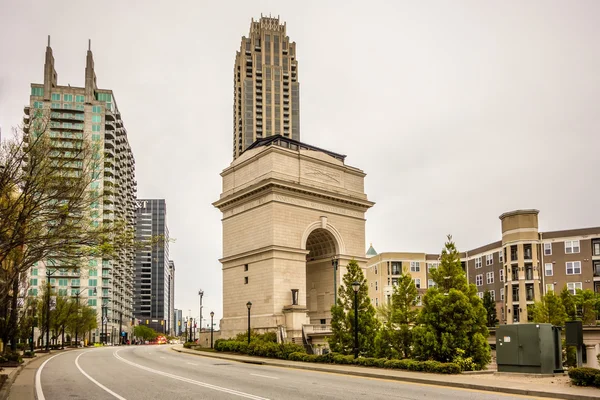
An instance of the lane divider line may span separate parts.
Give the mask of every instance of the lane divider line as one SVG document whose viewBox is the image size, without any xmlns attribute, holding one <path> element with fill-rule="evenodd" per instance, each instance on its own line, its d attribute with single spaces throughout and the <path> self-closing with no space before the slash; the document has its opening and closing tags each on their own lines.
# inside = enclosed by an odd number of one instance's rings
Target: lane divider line
<svg viewBox="0 0 600 400">
<path fill-rule="evenodd" d="M 87 378 L 93 383 L 95 384 L 102 389 L 116 398 L 120 400 L 126 400 L 125 398 L 119 395 L 100 383 L 93 378 L 83 370 L 80 366 L 78 361 L 81 356 L 89 352 L 89 350 L 78 355 L 75 360 L 75 364 L 79 371 Z"/>
<path fill-rule="evenodd" d="M 122 350 L 116 350 L 113 354 L 118 360 L 146 371 L 167 377 L 184 382 L 199 386 L 221 392 L 231 394 L 250 399 L 255 400 L 270 400 L 266 398 L 235 390 L 206 383 L 172 374 L 150 368 L 130 361 L 125 359 L 118 354 Z"/>
<path fill-rule="evenodd" d="M 253 376 L 266 378 L 271 379 L 277 379 L 275 380 L 279 379 L 278 377 L 266 376 L 267 375 L 254 374 L 249 374 Z"/>
<path fill-rule="evenodd" d="M 45 400 L 43 393 L 41 382 L 41 374 L 46 364 L 54 358 L 65 353 L 62 353 L 52 356 L 43 362 L 36 372 L 35 378 L 36 396 L 37 400 Z"/>
</svg>

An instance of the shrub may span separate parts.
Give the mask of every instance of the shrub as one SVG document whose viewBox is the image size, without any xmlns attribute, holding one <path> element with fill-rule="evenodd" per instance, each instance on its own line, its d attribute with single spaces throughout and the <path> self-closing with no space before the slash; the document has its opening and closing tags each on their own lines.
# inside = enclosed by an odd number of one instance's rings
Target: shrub
<svg viewBox="0 0 600 400">
<path fill-rule="evenodd" d="M 7 352 L 4 357 L 7 361 L 17 362 L 21 363 L 23 362 L 21 354 L 18 352 Z"/>
<path fill-rule="evenodd" d="M 25 350 L 27 351 L 24 351 L 23 357 L 30 358 L 31 358 L 35 357 L 35 353 L 29 350 Z"/>
<path fill-rule="evenodd" d="M 574 368 L 569 370 L 568 374 L 573 384 L 579 386 L 595 386 L 600 387 L 600 370 L 586 367 L 580 368 Z"/>
<path fill-rule="evenodd" d="M 365 357 L 360 357 L 356 359 L 355 358 L 354 362 L 356 365 L 369 366 L 375 366 L 375 358 Z"/>
<path fill-rule="evenodd" d="M 376 358 L 374 362 L 374 366 L 381 368 L 383 368 L 385 363 L 385 362 L 389 361 L 385 358 Z"/>
<path fill-rule="evenodd" d="M 336 364 L 353 364 L 354 362 L 354 356 L 350 355 L 335 354 L 333 357 L 333 362 Z"/>
<path fill-rule="evenodd" d="M 183 346 L 185 348 L 190 349 L 191 347 L 194 343 L 192 342 L 185 342 Z"/>
<path fill-rule="evenodd" d="M 465 353 L 466 353 L 464 349 L 456 348 L 456 354 L 452 362 L 458 364 L 462 371 L 473 371 L 479 368 L 475 362 L 474 363 L 473 357 L 464 357 Z"/>
<path fill-rule="evenodd" d="M 294 352 L 290 354 L 289 354 L 287 359 L 291 361 L 303 361 L 306 354 L 307 353 L 298 352 Z"/>
</svg>

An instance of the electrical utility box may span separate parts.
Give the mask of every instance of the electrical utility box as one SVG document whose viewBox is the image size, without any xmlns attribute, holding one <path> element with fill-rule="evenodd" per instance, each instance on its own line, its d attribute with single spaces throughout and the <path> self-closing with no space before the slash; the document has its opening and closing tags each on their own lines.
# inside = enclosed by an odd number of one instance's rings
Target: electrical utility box
<svg viewBox="0 0 600 400">
<path fill-rule="evenodd" d="M 526 324 L 500 325 L 496 332 L 496 349 L 498 372 L 508 372 L 542 374 L 552 374 L 556 372 L 562 372 L 562 356 L 560 327 L 555 327 L 550 324 L 542 324 L 528 323 Z"/>
</svg>

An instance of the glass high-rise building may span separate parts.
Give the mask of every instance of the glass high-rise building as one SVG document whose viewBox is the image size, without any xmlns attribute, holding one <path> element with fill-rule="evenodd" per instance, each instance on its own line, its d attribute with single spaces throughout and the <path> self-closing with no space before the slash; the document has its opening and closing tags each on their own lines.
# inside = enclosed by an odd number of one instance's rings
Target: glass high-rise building
<svg viewBox="0 0 600 400">
<path fill-rule="evenodd" d="M 47 117 L 49 125 L 46 130 L 56 147 L 59 157 L 72 157 L 69 148 L 79 148 L 83 142 L 91 143 L 93 172 L 90 188 L 100 199 L 91 204 L 90 214 L 92 226 L 123 220 L 130 229 L 135 227 L 135 203 L 136 195 L 135 162 L 116 100 L 112 90 L 97 87 L 93 56 L 90 47 L 87 52 L 84 87 L 59 85 L 49 37 L 46 49 L 43 84 L 32 83 L 29 106 L 25 106 L 24 131 L 32 135 L 42 134 L 34 129 L 29 133 L 30 124 L 39 116 Z M 58 295 L 73 296 L 80 294 L 82 304 L 86 304 L 96 309 L 98 314 L 98 329 L 90 335 L 93 342 L 101 342 L 102 310 L 106 319 L 105 329 L 107 333 L 106 342 L 118 343 L 120 328 L 130 338 L 131 332 L 133 289 L 133 250 L 122 248 L 113 258 L 88 258 L 75 267 L 63 268 L 51 259 L 39 263 L 30 270 L 30 295 L 41 295 L 45 284 L 46 268 L 51 270 L 50 284 Z M 81 170 L 81 165 L 73 163 L 72 168 Z"/>
<path fill-rule="evenodd" d="M 249 37 L 242 37 L 240 50 L 236 54 L 234 70 L 234 131 L 233 154 L 234 160 L 257 139 L 275 135 L 279 135 L 300 141 L 299 99 L 298 64 L 296 57 L 296 44 L 286 36 L 286 25 L 280 23 L 279 18 L 261 17 L 259 21 L 251 21 Z"/>
<path fill-rule="evenodd" d="M 172 301 L 171 291 L 174 287 L 172 272 L 174 266 L 169 259 L 169 232 L 167 224 L 167 216 L 166 203 L 164 199 L 137 199 L 137 215 L 136 238 L 139 243 L 148 243 L 136 250 L 135 261 L 134 306 L 134 314 L 136 318 L 160 332 L 169 333 L 174 309 Z M 163 238 L 158 245 L 152 245 L 149 241 L 153 239 Z"/>
</svg>

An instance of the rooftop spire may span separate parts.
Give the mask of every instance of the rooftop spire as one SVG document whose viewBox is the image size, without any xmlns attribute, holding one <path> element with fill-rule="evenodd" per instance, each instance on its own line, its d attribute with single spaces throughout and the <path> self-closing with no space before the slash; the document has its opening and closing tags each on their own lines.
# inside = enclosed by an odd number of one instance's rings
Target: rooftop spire
<svg viewBox="0 0 600 400">
<path fill-rule="evenodd" d="M 91 51 L 91 39 L 88 39 L 88 51 Z"/>
</svg>

